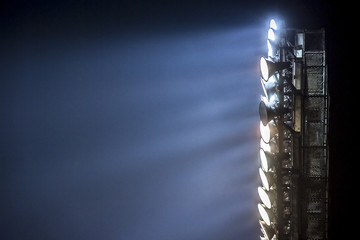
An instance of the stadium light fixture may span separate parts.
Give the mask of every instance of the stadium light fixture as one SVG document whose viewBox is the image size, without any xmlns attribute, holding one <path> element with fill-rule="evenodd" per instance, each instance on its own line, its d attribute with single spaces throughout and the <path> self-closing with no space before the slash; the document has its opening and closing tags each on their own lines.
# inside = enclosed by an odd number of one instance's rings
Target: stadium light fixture
<svg viewBox="0 0 360 240">
<path fill-rule="evenodd" d="M 270 209 L 267 209 L 264 205 L 259 203 L 258 206 L 258 210 L 262 219 L 266 224 L 266 225 L 270 226 L 271 224 L 271 219 L 273 215 Z"/>
<path fill-rule="evenodd" d="M 260 127 L 260 133 L 261 137 L 265 143 L 269 143 L 270 141 L 278 132 L 277 128 L 274 122 L 275 121 L 269 121 L 265 126 L 261 120 L 259 125 Z"/>
<path fill-rule="evenodd" d="M 269 124 L 263 125 L 262 121 L 261 123 L 260 121 L 260 133 L 261 137 L 265 143 L 269 143 L 269 142 L 271 138 L 270 129 Z"/>
<path fill-rule="evenodd" d="M 263 151 L 271 152 L 271 148 L 270 143 L 265 143 L 263 139 L 261 137 L 260 142 L 260 148 L 263 149 L 265 150 Z"/>
<path fill-rule="evenodd" d="M 277 40 L 276 35 L 274 29 L 270 28 L 268 31 L 268 40 L 276 42 L 275 41 Z"/>
<path fill-rule="evenodd" d="M 267 104 L 263 101 L 260 101 L 259 106 L 259 113 L 262 124 L 265 126 L 273 119 L 276 114 L 274 109 L 273 109 Z"/>
<path fill-rule="evenodd" d="M 274 29 L 275 30 L 279 29 L 278 28 L 276 23 L 274 19 L 271 19 L 270 22 L 270 28 Z"/>
<path fill-rule="evenodd" d="M 270 77 L 279 71 L 290 67 L 292 63 L 288 62 L 275 62 L 272 60 L 268 58 L 266 58 L 262 56 L 260 59 L 260 70 L 262 78 L 266 81 L 268 81 L 269 77 Z"/>
<path fill-rule="evenodd" d="M 270 190 L 273 185 L 275 181 L 274 180 L 274 176 L 273 178 L 272 173 L 268 172 L 266 173 L 261 169 L 263 168 L 259 168 L 259 173 L 262 184 L 265 189 L 265 190 L 270 191 Z"/>
<path fill-rule="evenodd" d="M 258 187 L 258 193 L 260 198 L 262 202 L 266 207 L 266 208 L 270 209 L 272 207 L 271 198 L 273 198 L 271 191 L 265 191 L 265 189 L 261 187 Z"/>
<path fill-rule="evenodd" d="M 273 58 L 271 59 L 275 58 L 276 54 L 276 53 L 278 49 L 277 45 L 273 43 L 268 39 L 267 41 L 268 53 L 268 58 Z"/>
<path fill-rule="evenodd" d="M 272 227 L 265 225 L 267 224 L 263 221 L 259 220 L 259 223 L 261 227 L 261 231 L 264 235 L 264 238 L 263 239 L 271 240 L 273 237 L 275 233 L 274 229 Z"/>
<path fill-rule="evenodd" d="M 262 147 L 260 150 L 260 158 L 261 166 L 264 171 L 265 172 L 269 172 L 269 171 L 275 164 L 275 156 L 268 151 L 265 151 Z"/>
</svg>

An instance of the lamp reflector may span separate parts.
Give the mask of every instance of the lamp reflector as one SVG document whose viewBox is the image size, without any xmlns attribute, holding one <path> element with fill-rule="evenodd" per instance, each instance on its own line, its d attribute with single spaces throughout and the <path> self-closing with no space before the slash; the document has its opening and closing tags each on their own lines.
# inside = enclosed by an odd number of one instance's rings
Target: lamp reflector
<svg viewBox="0 0 360 240">
<path fill-rule="evenodd" d="M 288 68 L 292 65 L 291 64 L 290 62 L 275 62 L 270 59 L 263 57 L 261 57 L 260 60 L 260 70 L 262 78 L 264 78 L 265 81 L 268 81 L 269 77 L 270 77 L 278 71 Z"/>
<path fill-rule="evenodd" d="M 271 108 L 263 101 L 262 100 L 259 104 L 259 113 L 261 121 L 264 126 L 266 126 L 270 120 L 274 117 L 274 114 Z"/>
</svg>

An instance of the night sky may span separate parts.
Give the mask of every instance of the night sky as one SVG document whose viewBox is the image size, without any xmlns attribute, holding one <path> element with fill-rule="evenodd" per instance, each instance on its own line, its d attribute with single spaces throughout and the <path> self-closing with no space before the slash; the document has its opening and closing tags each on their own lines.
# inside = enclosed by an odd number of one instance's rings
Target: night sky
<svg viewBox="0 0 360 240">
<path fill-rule="evenodd" d="M 75 2 L 53 1 L 6 1 L 0 5 L 0 64 L 0 239 L 135 240 L 251 240 L 259 237 L 257 205 L 259 124 L 258 105 L 261 88 L 259 78 L 258 59 L 265 54 L 268 23 L 271 18 L 284 20 L 289 27 L 316 29 L 324 26 L 326 33 L 330 96 L 330 205 L 329 232 L 333 240 L 349 231 L 345 220 L 352 210 L 351 197 L 352 165 L 357 159 L 352 156 L 353 146 L 349 121 L 355 88 L 348 85 L 356 80 L 349 70 L 351 38 L 346 27 L 353 18 L 344 6 L 327 4 L 323 1 L 293 1 L 285 3 L 265 1 L 214 1 L 79 1 Z"/>
</svg>

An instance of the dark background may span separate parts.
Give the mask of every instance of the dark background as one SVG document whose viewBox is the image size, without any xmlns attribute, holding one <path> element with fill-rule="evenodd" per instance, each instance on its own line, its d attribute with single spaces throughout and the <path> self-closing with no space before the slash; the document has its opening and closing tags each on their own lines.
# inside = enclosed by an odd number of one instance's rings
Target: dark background
<svg viewBox="0 0 360 240">
<path fill-rule="evenodd" d="M 256 163 L 237 161 L 232 159 L 255 158 L 256 132 L 247 121 L 257 119 L 256 111 L 260 87 L 246 83 L 216 85 L 218 77 L 206 88 L 212 75 L 239 68 L 238 76 L 257 77 L 252 60 L 262 54 L 265 45 L 254 49 L 268 20 L 274 16 L 285 21 L 288 27 L 315 29 L 324 27 L 326 31 L 327 54 L 330 98 L 330 131 L 329 135 L 330 159 L 329 236 L 333 239 L 345 239 L 352 234 L 349 217 L 353 210 L 352 192 L 356 160 L 353 156 L 355 142 L 352 137 L 355 115 L 350 109 L 355 107 L 356 74 L 352 71 L 355 47 L 352 26 L 354 6 L 324 1 L 248 1 L 213 1 L 47 1 L 5 1 L 0 4 L 1 44 L 1 135 L 1 216 L 0 239 L 252 239 L 260 234 L 257 223 L 249 225 L 256 217 L 256 190 L 249 190 L 256 185 Z M 244 95 L 235 107 L 241 107 L 241 111 L 229 111 L 230 115 L 215 121 L 210 115 L 189 111 L 196 102 L 200 107 L 214 99 L 230 101 L 232 95 Z M 208 164 L 209 156 L 227 152 L 237 143 L 251 150 L 241 149 L 225 166 L 214 161 Z M 215 177 L 214 171 L 206 177 L 189 179 L 202 173 L 190 174 L 191 169 L 224 169 L 216 174 L 229 173 L 233 178 Z M 222 54 L 215 51 L 216 47 L 226 50 L 225 44 L 231 43 L 230 39 L 243 39 L 240 52 Z M 208 134 L 224 125 L 230 126 L 223 135 L 214 133 L 214 142 L 201 149 L 200 145 L 213 136 Z M 211 58 L 210 64 L 196 65 L 196 59 L 206 63 L 206 49 L 211 49 L 219 56 L 218 60 Z M 217 32 L 233 28 L 246 29 L 234 35 L 216 38 Z M 194 59 L 194 67 L 179 68 L 183 50 L 186 60 Z M 158 209 L 168 209 L 169 213 L 161 221 L 162 225 L 157 225 Z M 114 155 L 129 157 L 122 164 L 102 159 L 114 159 Z M 235 53 L 244 54 L 244 48 L 249 48 L 249 60 L 234 57 Z M 113 62 L 119 61 L 130 69 L 124 72 L 118 71 Z M 198 132 L 205 119 L 216 125 Z M 183 76 L 190 81 L 180 85 L 174 76 Z M 197 82 L 190 79 L 201 75 L 206 80 Z M 201 138 L 189 137 L 190 132 L 200 133 Z M 125 58 L 116 58 L 113 52 L 124 53 Z M 183 114 L 199 114 L 188 118 L 179 118 Z M 171 165 L 162 165 L 165 159 L 172 159 Z M 215 205 L 207 205 L 206 200 L 217 200 Z M 158 63 L 163 66 L 159 73 L 154 70 Z M 150 74 L 146 82 L 143 78 L 142 71 Z M 117 82 L 118 74 L 129 77 Z M 121 99 L 112 91 L 120 88 Z M 255 209 L 237 217 L 246 208 Z M 248 194 L 232 195 L 240 189 Z M 168 87 L 167 76 L 175 78 Z M 204 181 L 203 185 L 190 186 L 195 182 Z M 167 200 L 179 201 L 165 206 Z M 257 40 L 243 38 L 244 33 Z M 239 201 L 240 207 L 227 201 Z M 197 213 L 182 215 L 185 210 Z M 125 79 L 142 79 L 135 83 Z M 126 209 L 120 214 L 116 213 L 116 209 Z M 177 57 L 172 66 L 172 53 Z M 102 76 L 109 80 L 98 83 Z M 162 131 L 171 132 L 161 138 Z M 236 168 L 242 177 L 236 178 Z M 222 224 L 221 230 L 211 232 Z M 236 209 L 222 209 L 232 205 Z M 198 165 L 194 159 L 203 159 Z M 209 192 L 201 192 L 205 188 L 210 188 Z M 218 197 L 216 193 L 230 195 Z M 214 217 L 213 222 L 203 222 Z M 232 123 L 239 120 L 240 126 Z M 232 136 L 231 131 L 240 131 Z M 205 40 L 214 38 L 213 43 Z M 193 196 L 198 190 L 201 194 Z"/>
</svg>

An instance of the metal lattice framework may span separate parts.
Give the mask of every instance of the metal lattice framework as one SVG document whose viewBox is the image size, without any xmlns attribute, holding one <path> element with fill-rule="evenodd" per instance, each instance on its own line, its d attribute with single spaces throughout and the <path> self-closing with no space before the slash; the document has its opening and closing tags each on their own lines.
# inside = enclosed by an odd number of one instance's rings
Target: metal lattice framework
<svg viewBox="0 0 360 240">
<path fill-rule="evenodd" d="M 259 107 L 261 140 L 260 145 L 260 153 L 261 167 L 259 171 L 263 185 L 258 188 L 260 199 L 258 206 L 261 218 L 260 224 L 263 235 L 262 239 L 310 239 L 327 239 L 328 213 L 328 149 L 327 138 L 328 132 L 329 100 L 327 86 L 327 70 L 325 50 L 325 33 L 324 29 L 313 31 L 298 29 L 280 28 L 273 19 L 270 23 L 267 42 L 268 48 L 268 56 L 260 59 L 261 81 L 264 91 Z"/>
</svg>

